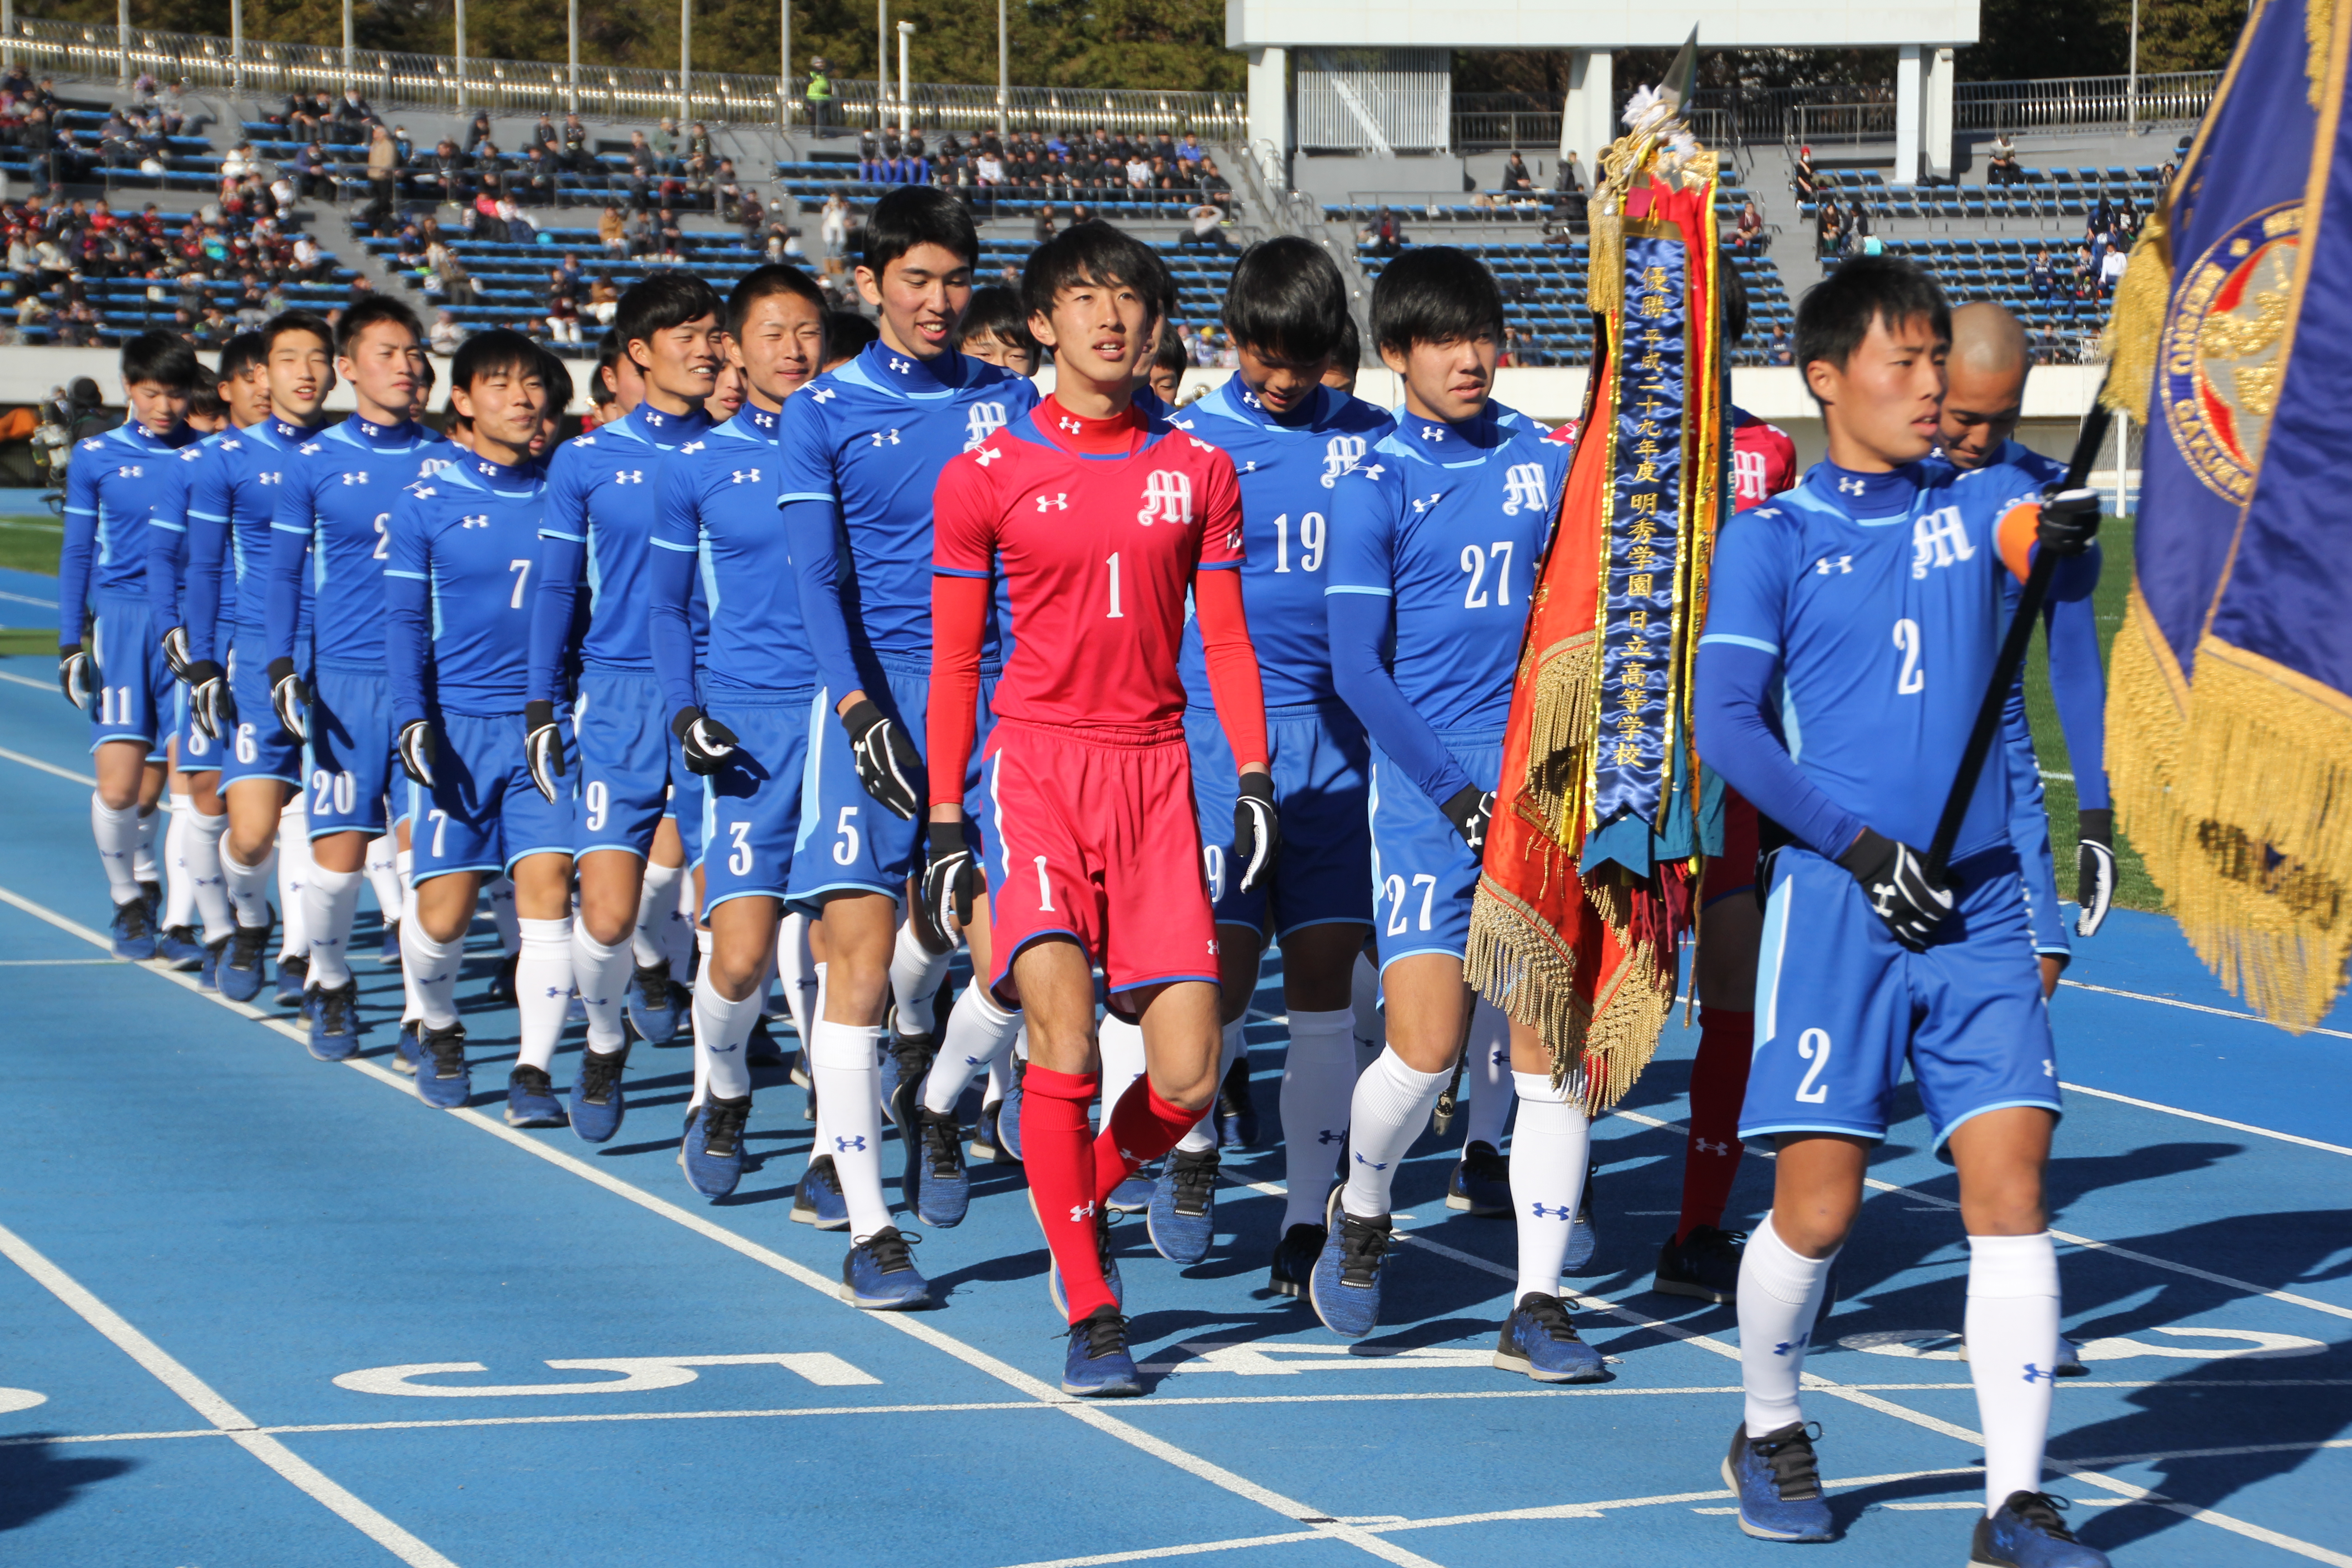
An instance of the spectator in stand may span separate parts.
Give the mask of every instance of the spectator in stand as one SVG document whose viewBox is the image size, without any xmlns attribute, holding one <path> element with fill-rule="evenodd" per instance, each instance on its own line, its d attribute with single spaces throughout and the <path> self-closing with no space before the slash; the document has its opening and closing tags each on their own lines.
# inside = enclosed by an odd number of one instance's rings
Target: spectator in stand
<svg viewBox="0 0 2352 1568">
<path fill-rule="evenodd" d="M 581 342 L 580 313 L 574 293 L 560 269 L 550 273 L 550 289 L 544 319 L 550 338 L 557 343 L 577 343 Z"/>
<path fill-rule="evenodd" d="M 2099 290 L 2102 297 L 2111 299 L 2127 267 L 2127 255 L 2124 247 L 2119 244 L 2108 248 L 2102 264 L 2099 278 Z"/>
<path fill-rule="evenodd" d="M 2159 200 L 2168 194 L 2178 170 L 2178 163 L 2168 159 L 2159 168 L 2157 184 L 2157 191 Z"/>
<path fill-rule="evenodd" d="M 2028 272 L 2029 285 L 2032 297 L 2037 300 L 2047 300 L 2052 298 L 2055 286 L 2055 278 L 2046 247 L 2036 250 Z"/>
<path fill-rule="evenodd" d="M 1755 200 L 1751 197 L 1745 201 L 1736 224 L 1732 243 L 1737 247 L 1747 250 L 1761 251 L 1766 237 L 1763 218 Z"/>
<path fill-rule="evenodd" d="M 492 126 L 488 112 L 478 112 L 463 140 L 462 150 L 467 157 L 471 157 L 480 143 L 493 139 Z"/>
<path fill-rule="evenodd" d="M 602 168 L 592 148 L 590 135 L 576 112 L 567 114 L 562 132 L 563 163 L 566 169 L 584 183 L 602 180 Z M 604 182 L 604 188 L 609 188 L 609 182 Z"/>
<path fill-rule="evenodd" d="M 1185 163 L 1198 164 L 1206 161 L 1206 149 L 1202 145 L 1197 132 L 1187 131 L 1177 151 L 1178 157 Z"/>
<path fill-rule="evenodd" d="M 706 126 L 701 122 L 693 122 L 684 143 L 684 174 L 689 188 L 700 194 L 709 194 L 721 169 L 731 168 L 731 162 L 719 158 Z"/>
<path fill-rule="evenodd" d="M 682 145 L 674 121 L 668 117 L 662 117 L 648 142 L 655 157 L 655 167 L 659 174 L 666 176 L 675 175 L 682 172 Z"/>
<path fill-rule="evenodd" d="M 396 184 L 399 173 L 399 160 L 397 149 L 388 131 L 380 123 L 373 126 L 367 161 L 367 168 L 373 204 L 383 208 L 387 216 L 394 210 Z"/>
<path fill-rule="evenodd" d="M 438 310 L 428 332 L 428 343 L 432 353 L 445 357 L 454 355 L 467 334 L 451 309 L 445 307 Z"/>
<path fill-rule="evenodd" d="M 626 255 L 625 229 L 620 208 L 608 203 L 600 216 L 598 225 L 599 241 L 606 250 L 616 256 Z"/>
<path fill-rule="evenodd" d="M 658 176 L 658 160 L 644 131 L 634 131 L 631 134 L 631 143 L 625 155 L 627 167 L 625 181 L 631 205 L 641 213 L 647 209 L 649 191 Z"/>
<path fill-rule="evenodd" d="M 1049 202 L 1041 205 L 1033 226 L 1033 237 L 1036 244 L 1041 245 L 1052 239 L 1057 232 L 1053 204 Z"/>
<path fill-rule="evenodd" d="M 587 315 L 600 326 L 609 327 L 616 312 L 619 294 L 610 277 L 600 274 L 590 282 Z"/>
<path fill-rule="evenodd" d="M 360 143 L 366 140 L 368 127 L 375 121 L 374 111 L 353 85 L 346 88 L 341 102 L 336 107 L 335 117 L 340 130 L 334 140 L 346 143 Z"/>
<path fill-rule="evenodd" d="M 1505 192 L 1532 192 L 1534 188 L 1533 177 L 1520 153 L 1515 149 L 1509 153 L 1503 170 L 1500 184 Z"/>
<path fill-rule="evenodd" d="M 430 163 L 425 183 L 438 204 L 462 206 L 467 199 L 467 164 L 454 140 L 444 137 L 437 145 Z"/>
<path fill-rule="evenodd" d="M 1397 255 L 1406 243 L 1399 218 L 1388 206 L 1382 205 L 1378 208 L 1370 230 L 1370 251 L 1375 257 L 1389 258 Z"/>
<path fill-rule="evenodd" d="M 1768 348 L 1769 363 L 1778 366 L 1790 366 L 1793 360 L 1793 350 L 1785 328 L 1776 322 Z"/>
<path fill-rule="evenodd" d="M 1230 249 L 1231 246 L 1221 226 L 1224 216 L 1223 210 L 1213 202 L 1204 200 L 1189 209 L 1190 230 L 1180 241 L 1180 247 L 1203 247 L 1218 250 Z"/>
<path fill-rule="evenodd" d="M 821 56 L 812 59 L 807 83 L 803 90 L 803 98 L 809 109 L 816 135 L 820 140 L 830 140 L 834 134 L 835 122 L 835 93 L 830 79 L 828 62 Z"/>
<path fill-rule="evenodd" d="M 1793 168 L 1790 185 L 1800 204 L 1815 200 L 1819 194 L 1819 179 L 1814 168 L 1810 146 L 1801 147 L 1800 155 Z"/>
</svg>

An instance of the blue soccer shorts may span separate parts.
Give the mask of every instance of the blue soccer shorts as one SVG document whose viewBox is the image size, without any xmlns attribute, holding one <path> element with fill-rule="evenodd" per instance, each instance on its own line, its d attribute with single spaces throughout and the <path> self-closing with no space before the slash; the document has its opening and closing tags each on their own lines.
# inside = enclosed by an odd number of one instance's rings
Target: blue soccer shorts
<svg viewBox="0 0 2352 1568">
<path fill-rule="evenodd" d="M 531 782 L 526 758 L 524 716 L 518 713 L 494 716 L 443 714 L 435 721 L 434 785 L 429 788 L 406 781 L 415 882 L 420 884 L 434 877 L 463 871 L 494 874 L 509 871 L 518 861 L 539 853 L 572 854 L 576 800 L 568 790 L 551 804 Z"/>
<path fill-rule="evenodd" d="M 299 790 L 304 784 L 303 746 L 279 721 L 270 697 L 265 632 L 258 626 L 239 626 L 231 636 L 231 649 L 227 663 L 230 688 L 237 713 L 237 724 L 228 738 L 221 762 L 221 786 L 225 789 L 247 779 L 263 778 Z M 308 663 L 308 648 L 297 646 L 297 668 Z"/>
<path fill-rule="evenodd" d="M 333 833 L 357 831 L 378 837 L 388 830 L 386 792 L 395 770 L 392 756 L 395 739 L 386 673 L 321 668 L 315 673 L 310 718 L 311 761 L 307 805 L 310 836 L 313 840 Z"/>
<path fill-rule="evenodd" d="M 2017 856 L 2006 845 L 1977 855 L 1951 868 L 1958 889 L 1956 910 L 1924 951 L 1914 953 L 1898 943 L 1848 871 L 1808 848 L 1790 845 L 1773 856 L 1759 954 L 1752 1063 L 1739 1126 L 1743 1139 L 1825 1131 L 1881 1141 L 1906 1057 L 1938 1150 L 1959 1124 L 1986 1112 L 2019 1105 L 2061 1110 L 2053 1049 Z"/>
<path fill-rule="evenodd" d="M 177 771 L 183 773 L 220 771 L 226 747 L 220 739 L 206 734 L 194 724 L 191 692 L 184 683 L 175 683 L 173 700 L 174 720 L 171 732 L 175 744 Z"/>
<path fill-rule="evenodd" d="M 903 900 L 908 877 L 921 870 L 925 824 L 902 820 L 874 800 L 858 779 L 850 739 L 834 710 L 839 696 L 821 688 L 812 700 L 801 822 L 793 858 L 789 897 L 797 904 L 812 908 L 835 893 L 877 892 Z M 887 689 L 867 689 L 868 697 L 904 726 L 919 752 L 927 737 L 928 674 L 887 670 Z M 985 846 L 986 800 L 981 763 L 993 723 L 990 704 L 995 683 L 993 675 L 982 677 L 975 740 L 963 784 L 967 820 Z M 707 885 L 709 862 L 721 848 L 714 839 L 704 847 Z"/>
<path fill-rule="evenodd" d="M 671 732 L 658 682 L 653 674 L 591 668 L 582 672 L 573 714 L 578 765 L 577 854 L 616 848 L 645 858 L 662 817 L 671 813 L 671 785 L 678 784 L 680 799 L 690 799 L 689 788 L 697 782 L 684 765 L 682 751 Z"/>
<path fill-rule="evenodd" d="M 162 762 L 175 718 L 178 683 L 164 658 L 147 601 L 140 595 L 104 594 L 98 596 L 89 651 L 99 691 L 92 711 L 91 751 L 109 742 L 137 742 L 148 747 L 148 760 Z"/>
<path fill-rule="evenodd" d="M 1217 922 L 1266 931 L 1270 907 L 1274 938 L 1319 923 L 1372 921 L 1369 807 L 1370 747 L 1361 725 L 1344 704 L 1335 701 L 1271 707 L 1266 713 L 1267 741 L 1283 837 L 1271 883 L 1244 893 L 1230 884 L 1225 861 L 1234 829 L 1238 781 L 1231 751 L 1213 709 L 1188 710 L 1185 721 L 1204 864 Z"/>
<path fill-rule="evenodd" d="M 1375 747 L 1371 749 L 1370 802 L 1375 936 L 1381 969 L 1403 957 L 1432 952 L 1465 959 L 1473 903 L 1481 864 L 1453 824 L 1410 777 Z M 1494 789 L 1499 777 L 1502 742 L 1499 731 L 1440 732 L 1439 740 L 1480 789 Z"/>
<path fill-rule="evenodd" d="M 747 896 L 784 897 L 788 891 L 801 828 L 803 798 L 807 781 L 809 732 L 815 719 L 815 695 L 806 689 L 772 694 L 712 692 L 706 712 L 737 735 L 736 749 L 718 771 L 698 781 L 703 805 L 698 838 L 704 856 L 704 913 L 730 899 Z M 681 829 L 688 814 L 679 812 Z"/>
</svg>

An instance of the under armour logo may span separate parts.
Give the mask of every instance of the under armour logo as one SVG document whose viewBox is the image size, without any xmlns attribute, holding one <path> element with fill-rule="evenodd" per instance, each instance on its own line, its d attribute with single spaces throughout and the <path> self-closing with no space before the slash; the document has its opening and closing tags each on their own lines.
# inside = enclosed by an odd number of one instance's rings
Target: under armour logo
<svg viewBox="0 0 2352 1568">
<path fill-rule="evenodd" d="M 340 476 L 341 483 L 346 486 L 362 485 L 368 482 L 369 476 L 365 470 L 359 471 L 346 471 Z"/>
<path fill-rule="evenodd" d="M 1262 408 L 1263 405 L 1261 399 L 1253 393 L 1247 390 L 1243 390 L 1240 395 L 1241 401 L 1247 406 L 1254 409 Z"/>
<path fill-rule="evenodd" d="M 614 483 L 617 485 L 644 482 L 644 474 L 642 469 L 636 470 L 618 470 L 613 475 Z"/>
<path fill-rule="evenodd" d="M 686 443 L 679 449 L 682 454 L 690 454 L 701 451 L 706 448 L 707 443 L 703 441 L 698 440 Z"/>
<path fill-rule="evenodd" d="M 1070 1207 L 1070 1223 L 1083 1223 L 1091 1218 L 1095 1211 L 1095 1204 L 1089 1201 Z"/>
<path fill-rule="evenodd" d="M 1073 434 L 1076 434 L 1082 431 L 1083 426 L 1077 419 L 1066 416 L 1057 420 L 1057 427 Z"/>
<path fill-rule="evenodd" d="M 1381 478 L 1385 471 L 1384 465 L 1375 463 L 1360 471 L 1369 479 L 1376 480 Z"/>
<path fill-rule="evenodd" d="M 1003 456 L 1002 450 L 997 448 L 984 448 L 980 451 L 976 460 L 978 466 L 984 469 L 992 462 Z"/>
<path fill-rule="evenodd" d="M 1866 488 L 1865 482 L 1859 479 L 1850 479 L 1840 478 L 1836 482 L 1836 488 L 1840 493 L 1860 496 L 1865 493 Z"/>
<path fill-rule="evenodd" d="M 838 1152 L 864 1152 L 866 1147 L 866 1139 L 862 1135 L 844 1136 L 836 1136 L 834 1141 Z"/>
<path fill-rule="evenodd" d="M 1192 521 L 1192 492 L 1189 475 L 1181 471 L 1161 469 L 1148 474 L 1142 506 L 1136 514 L 1138 522 L 1149 526 L 1156 521 L 1163 521 L 1179 526 L 1187 525 Z"/>
<path fill-rule="evenodd" d="M 659 427 L 665 424 L 667 416 L 660 412 L 651 408 L 643 408 L 643 416 L 645 423 L 651 426 Z"/>
<path fill-rule="evenodd" d="M 896 374 L 906 374 L 911 371 L 911 362 L 893 355 L 889 359 L 889 368 Z"/>
<path fill-rule="evenodd" d="M 1803 1349 L 1809 1342 L 1810 1333 L 1801 1334 L 1791 1341 L 1777 1343 L 1774 1348 L 1774 1354 L 1780 1356 L 1785 1356 Z"/>
<path fill-rule="evenodd" d="M 1415 500 L 1411 503 L 1417 514 L 1425 513 L 1428 509 L 1435 505 L 1444 499 L 1444 491 L 1434 492 L 1425 500 Z"/>
<path fill-rule="evenodd" d="M 1324 1130 L 1318 1132 L 1317 1143 L 1327 1145 L 1338 1142 L 1345 1138 L 1345 1131 Z"/>
<path fill-rule="evenodd" d="M 2054 1079 L 2054 1062 L 2049 1058 L 2044 1058 L 2042 1068 L 2045 1077 Z"/>
<path fill-rule="evenodd" d="M 490 520 L 488 514 L 475 514 L 462 517 L 460 527 L 467 529 L 476 528 L 488 529 Z"/>
<path fill-rule="evenodd" d="M 1731 1145 L 1727 1141 L 1710 1143 L 1707 1140 L 1701 1138 L 1695 1141 L 1696 1149 L 1702 1154 L 1727 1155 L 1731 1152 Z"/>
<path fill-rule="evenodd" d="M 552 986 L 545 987 L 543 994 L 550 998 L 554 998 L 566 994 L 564 988 Z"/>
<path fill-rule="evenodd" d="M 257 485 L 273 485 L 282 483 L 282 474 L 276 471 L 257 474 L 254 478 Z"/>
<path fill-rule="evenodd" d="M 885 431 L 877 431 L 871 434 L 870 442 L 873 447 L 877 448 L 887 445 L 900 445 L 900 433 L 896 427 Z"/>
<path fill-rule="evenodd" d="M 1067 492 L 1061 492 L 1050 498 L 1041 495 L 1036 498 L 1036 508 L 1040 514 L 1052 510 L 1067 510 Z"/>
<path fill-rule="evenodd" d="M 731 482 L 737 484 L 747 482 L 757 482 L 761 478 L 761 470 L 755 468 L 748 470 L 731 470 Z"/>
<path fill-rule="evenodd" d="M 435 497 L 437 493 L 437 488 L 420 484 L 413 488 L 413 493 L 421 499 Z"/>
<path fill-rule="evenodd" d="M 1824 557 L 1816 563 L 1815 574 L 1825 576 L 1832 574 L 1833 570 L 1843 574 L 1852 574 L 1852 556 L 1848 554 L 1835 557 Z"/>
<path fill-rule="evenodd" d="M 963 1060 L 965 1066 L 977 1068 L 983 1065 L 983 1058 L 973 1058 L 967 1056 Z"/>
<path fill-rule="evenodd" d="M 822 404 L 833 400 L 836 395 L 835 389 L 829 386 L 819 386 L 810 390 L 809 396 L 814 403 Z"/>
<path fill-rule="evenodd" d="M 1506 1047 L 1496 1046 L 1490 1053 L 1490 1063 L 1500 1068 L 1507 1059 L 1508 1052 Z"/>
<path fill-rule="evenodd" d="M 1534 1217 L 1567 1220 L 1572 1217 L 1572 1210 L 1565 1205 L 1548 1205 L 1539 1201 L 1530 1205 L 1530 1211 Z"/>
<path fill-rule="evenodd" d="M 1432 442 L 1441 442 L 1446 438 L 1446 432 L 1442 426 L 1424 424 L 1419 433 L 1422 439 Z"/>
<path fill-rule="evenodd" d="M 1386 1163 L 1379 1163 L 1371 1162 L 1359 1151 L 1354 1156 L 1355 1162 L 1375 1171 L 1381 1171 L 1387 1168 Z"/>
<path fill-rule="evenodd" d="M 2043 1371 L 2034 1363 L 2028 1363 L 2023 1369 L 2022 1379 L 2031 1384 L 2038 1381 L 2050 1381 L 2054 1383 L 2058 1375 L 2055 1370 Z"/>
</svg>

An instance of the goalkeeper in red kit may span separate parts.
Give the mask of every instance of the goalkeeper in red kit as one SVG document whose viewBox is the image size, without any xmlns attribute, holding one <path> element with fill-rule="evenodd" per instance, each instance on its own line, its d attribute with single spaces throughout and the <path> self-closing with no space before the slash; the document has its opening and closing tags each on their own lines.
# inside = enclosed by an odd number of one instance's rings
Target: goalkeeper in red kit
<svg viewBox="0 0 2352 1568">
<path fill-rule="evenodd" d="M 1000 594 L 1009 655 L 992 699 L 995 725 L 983 753 L 994 971 L 978 979 L 1026 1016 L 1030 1047 L 1020 1131 L 1034 1203 L 1052 1256 L 1051 1290 L 1072 1326 L 1062 1388 L 1076 1395 L 1141 1394 L 1127 1342 L 1103 1200 L 1140 1164 L 1167 1153 L 1214 1100 L 1221 1039 L 1216 938 L 1193 802 L 1179 663 L 1189 590 L 1196 607 L 1214 705 L 1241 775 L 1228 873 L 1244 889 L 1267 877 L 1279 840 L 1259 675 L 1243 610 L 1241 492 L 1230 458 L 1131 403 L 1156 340 L 1170 277 L 1153 250 L 1105 224 L 1076 226 L 1030 257 L 1022 286 L 1031 330 L 1056 358 L 1055 394 L 946 465 L 935 494 L 934 658 L 928 710 L 930 842 L 919 916 L 942 935 L 969 906 L 979 868 L 964 831 L 961 784 L 975 733 L 980 661 L 992 594 Z M 1093 970 L 1103 970 L 1111 1011 L 1140 1022 L 1149 1068 L 1106 1111 L 1098 1138 L 1087 1120 L 1099 1086 Z"/>
</svg>

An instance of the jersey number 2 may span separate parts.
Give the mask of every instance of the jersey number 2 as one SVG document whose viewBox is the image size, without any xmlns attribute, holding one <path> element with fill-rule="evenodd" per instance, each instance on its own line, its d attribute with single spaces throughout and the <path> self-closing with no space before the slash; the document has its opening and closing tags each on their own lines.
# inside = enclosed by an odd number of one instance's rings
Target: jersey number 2
<svg viewBox="0 0 2352 1568">
<path fill-rule="evenodd" d="M 1908 617 L 1896 620 L 1892 632 L 1892 640 L 1902 656 L 1897 689 L 1898 694 L 1908 695 L 1924 691 L 1925 675 L 1921 663 L 1921 637 L 1918 623 Z"/>
</svg>

